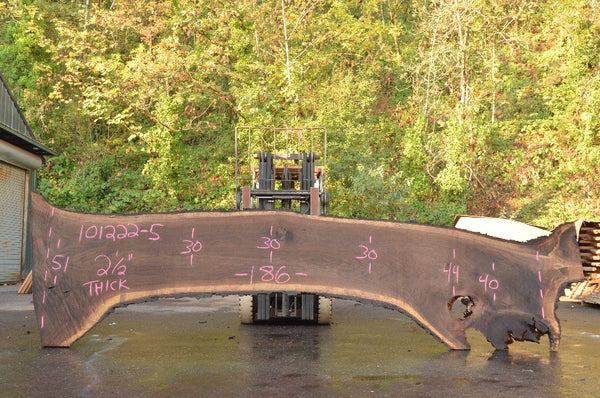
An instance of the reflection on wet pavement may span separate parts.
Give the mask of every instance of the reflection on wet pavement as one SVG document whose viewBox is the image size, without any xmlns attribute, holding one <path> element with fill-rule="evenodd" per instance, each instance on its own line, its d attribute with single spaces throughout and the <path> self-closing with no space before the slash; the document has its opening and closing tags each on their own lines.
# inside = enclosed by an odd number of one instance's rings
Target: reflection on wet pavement
<svg viewBox="0 0 600 398">
<path fill-rule="evenodd" d="M 472 351 L 450 351 L 410 319 L 398 312 L 351 301 L 334 300 L 334 320 L 331 326 L 265 325 L 239 325 L 236 297 L 207 299 L 169 299 L 117 309 L 69 349 L 41 349 L 32 311 L 0 312 L 0 368 L 1 395 L 14 397 L 61 396 L 144 396 L 161 397 L 184 396 L 233 396 L 256 397 L 281 396 L 331 397 L 398 396 L 416 397 L 513 396 L 526 395 L 530 397 L 598 396 L 600 365 L 600 309 L 560 302 L 557 313 L 562 323 L 563 335 L 559 352 L 550 352 L 547 337 L 540 343 L 515 343 L 506 351 L 497 351 L 477 332 L 467 332 Z"/>
</svg>

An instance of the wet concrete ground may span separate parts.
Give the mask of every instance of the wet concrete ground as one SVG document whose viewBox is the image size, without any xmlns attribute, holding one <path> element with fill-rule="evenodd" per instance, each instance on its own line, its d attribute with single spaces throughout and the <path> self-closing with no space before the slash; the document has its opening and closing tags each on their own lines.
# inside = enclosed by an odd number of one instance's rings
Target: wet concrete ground
<svg viewBox="0 0 600 398">
<path fill-rule="evenodd" d="M 0 291 L 0 396 L 13 397 L 164 397 L 183 396 L 206 397 L 440 397 L 600 397 L 600 308 L 560 302 L 558 311 L 563 333 L 559 352 L 551 353 L 546 335 L 540 344 L 515 342 L 508 351 L 497 351 L 477 332 L 468 332 L 471 351 L 453 353 L 400 312 L 344 300 L 334 300 L 334 322 L 329 326 L 275 326 L 239 325 L 237 297 L 164 299 L 117 309 L 68 349 L 41 349 L 30 295 L 16 295 L 17 286 L 1 286 Z"/>
</svg>

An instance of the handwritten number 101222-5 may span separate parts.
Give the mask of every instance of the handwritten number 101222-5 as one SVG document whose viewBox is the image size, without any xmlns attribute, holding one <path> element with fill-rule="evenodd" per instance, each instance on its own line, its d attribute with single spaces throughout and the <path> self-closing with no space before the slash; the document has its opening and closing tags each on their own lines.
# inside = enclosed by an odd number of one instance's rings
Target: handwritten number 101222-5
<svg viewBox="0 0 600 398">
<path fill-rule="evenodd" d="M 157 241 L 161 239 L 158 229 L 165 225 L 161 224 L 155 223 L 146 228 L 142 228 L 134 223 L 126 223 L 128 224 L 108 225 L 94 225 L 86 226 L 82 224 L 80 228 L 79 241 L 96 239 L 101 240 L 108 240 L 115 241 L 130 238 L 146 238 L 151 241 Z"/>
</svg>

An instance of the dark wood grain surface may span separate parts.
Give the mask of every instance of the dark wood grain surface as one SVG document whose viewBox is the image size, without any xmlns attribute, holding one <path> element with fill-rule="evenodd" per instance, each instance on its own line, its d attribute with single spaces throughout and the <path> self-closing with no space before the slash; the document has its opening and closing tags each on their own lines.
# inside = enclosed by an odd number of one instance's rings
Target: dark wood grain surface
<svg viewBox="0 0 600 398">
<path fill-rule="evenodd" d="M 526 243 L 507 241 L 456 229 L 418 224 L 308 216 L 287 212 L 194 212 L 122 215 L 85 214 L 65 211 L 51 206 L 39 194 L 33 194 L 31 217 L 34 267 L 33 271 L 34 303 L 43 346 L 69 347 L 114 307 L 157 296 L 217 294 L 243 294 L 274 291 L 306 292 L 371 301 L 402 310 L 451 349 L 469 349 L 464 330 L 471 328 L 481 331 L 496 348 L 504 348 L 514 340 L 538 341 L 541 335 L 550 334 L 550 349 L 558 349 L 561 327 L 555 313 L 556 302 L 564 284 L 583 278 L 577 238 L 578 225 L 571 223 L 560 226 L 549 237 Z M 474 302 L 469 317 L 458 317 L 451 311 L 453 302 L 467 296 Z"/>
</svg>

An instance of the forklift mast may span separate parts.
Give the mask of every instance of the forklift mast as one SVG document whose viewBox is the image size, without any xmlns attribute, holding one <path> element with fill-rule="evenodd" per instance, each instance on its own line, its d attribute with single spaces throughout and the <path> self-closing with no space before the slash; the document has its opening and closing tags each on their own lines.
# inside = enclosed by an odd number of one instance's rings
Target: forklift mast
<svg viewBox="0 0 600 398">
<path fill-rule="evenodd" d="M 235 134 L 235 167 L 236 207 L 242 210 L 255 208 L 260 210 L 289 209 L 298 211 L 303 214 L 320 215 L 328 213 L 328 196 L 325 190 L 326 178 L 327 144 L 326 130 L 320 127 L 298 128 L 236 127 Z"/>
<path fill-rule="evenodd" d="M 326 181 L 327 139 L 325 127 L 294 128 L 244 127 L 235 128 L 235 171 L 236 207 L 240 210 L 256 209 L 267 210 L 287 209 L 297 211 L 302 214 L 319 215 L 328 214 L 329 206 L 328 196 L 325 190 Z M 240 299 L 240 317 L 242 323 L 256 323 L 295 322 L 325 324 L 330 324 L 332 303 L 331 299 L 308 292 L 293 294 L 282 292 L 269 292 L 243 296 Z"/>
</svg>

